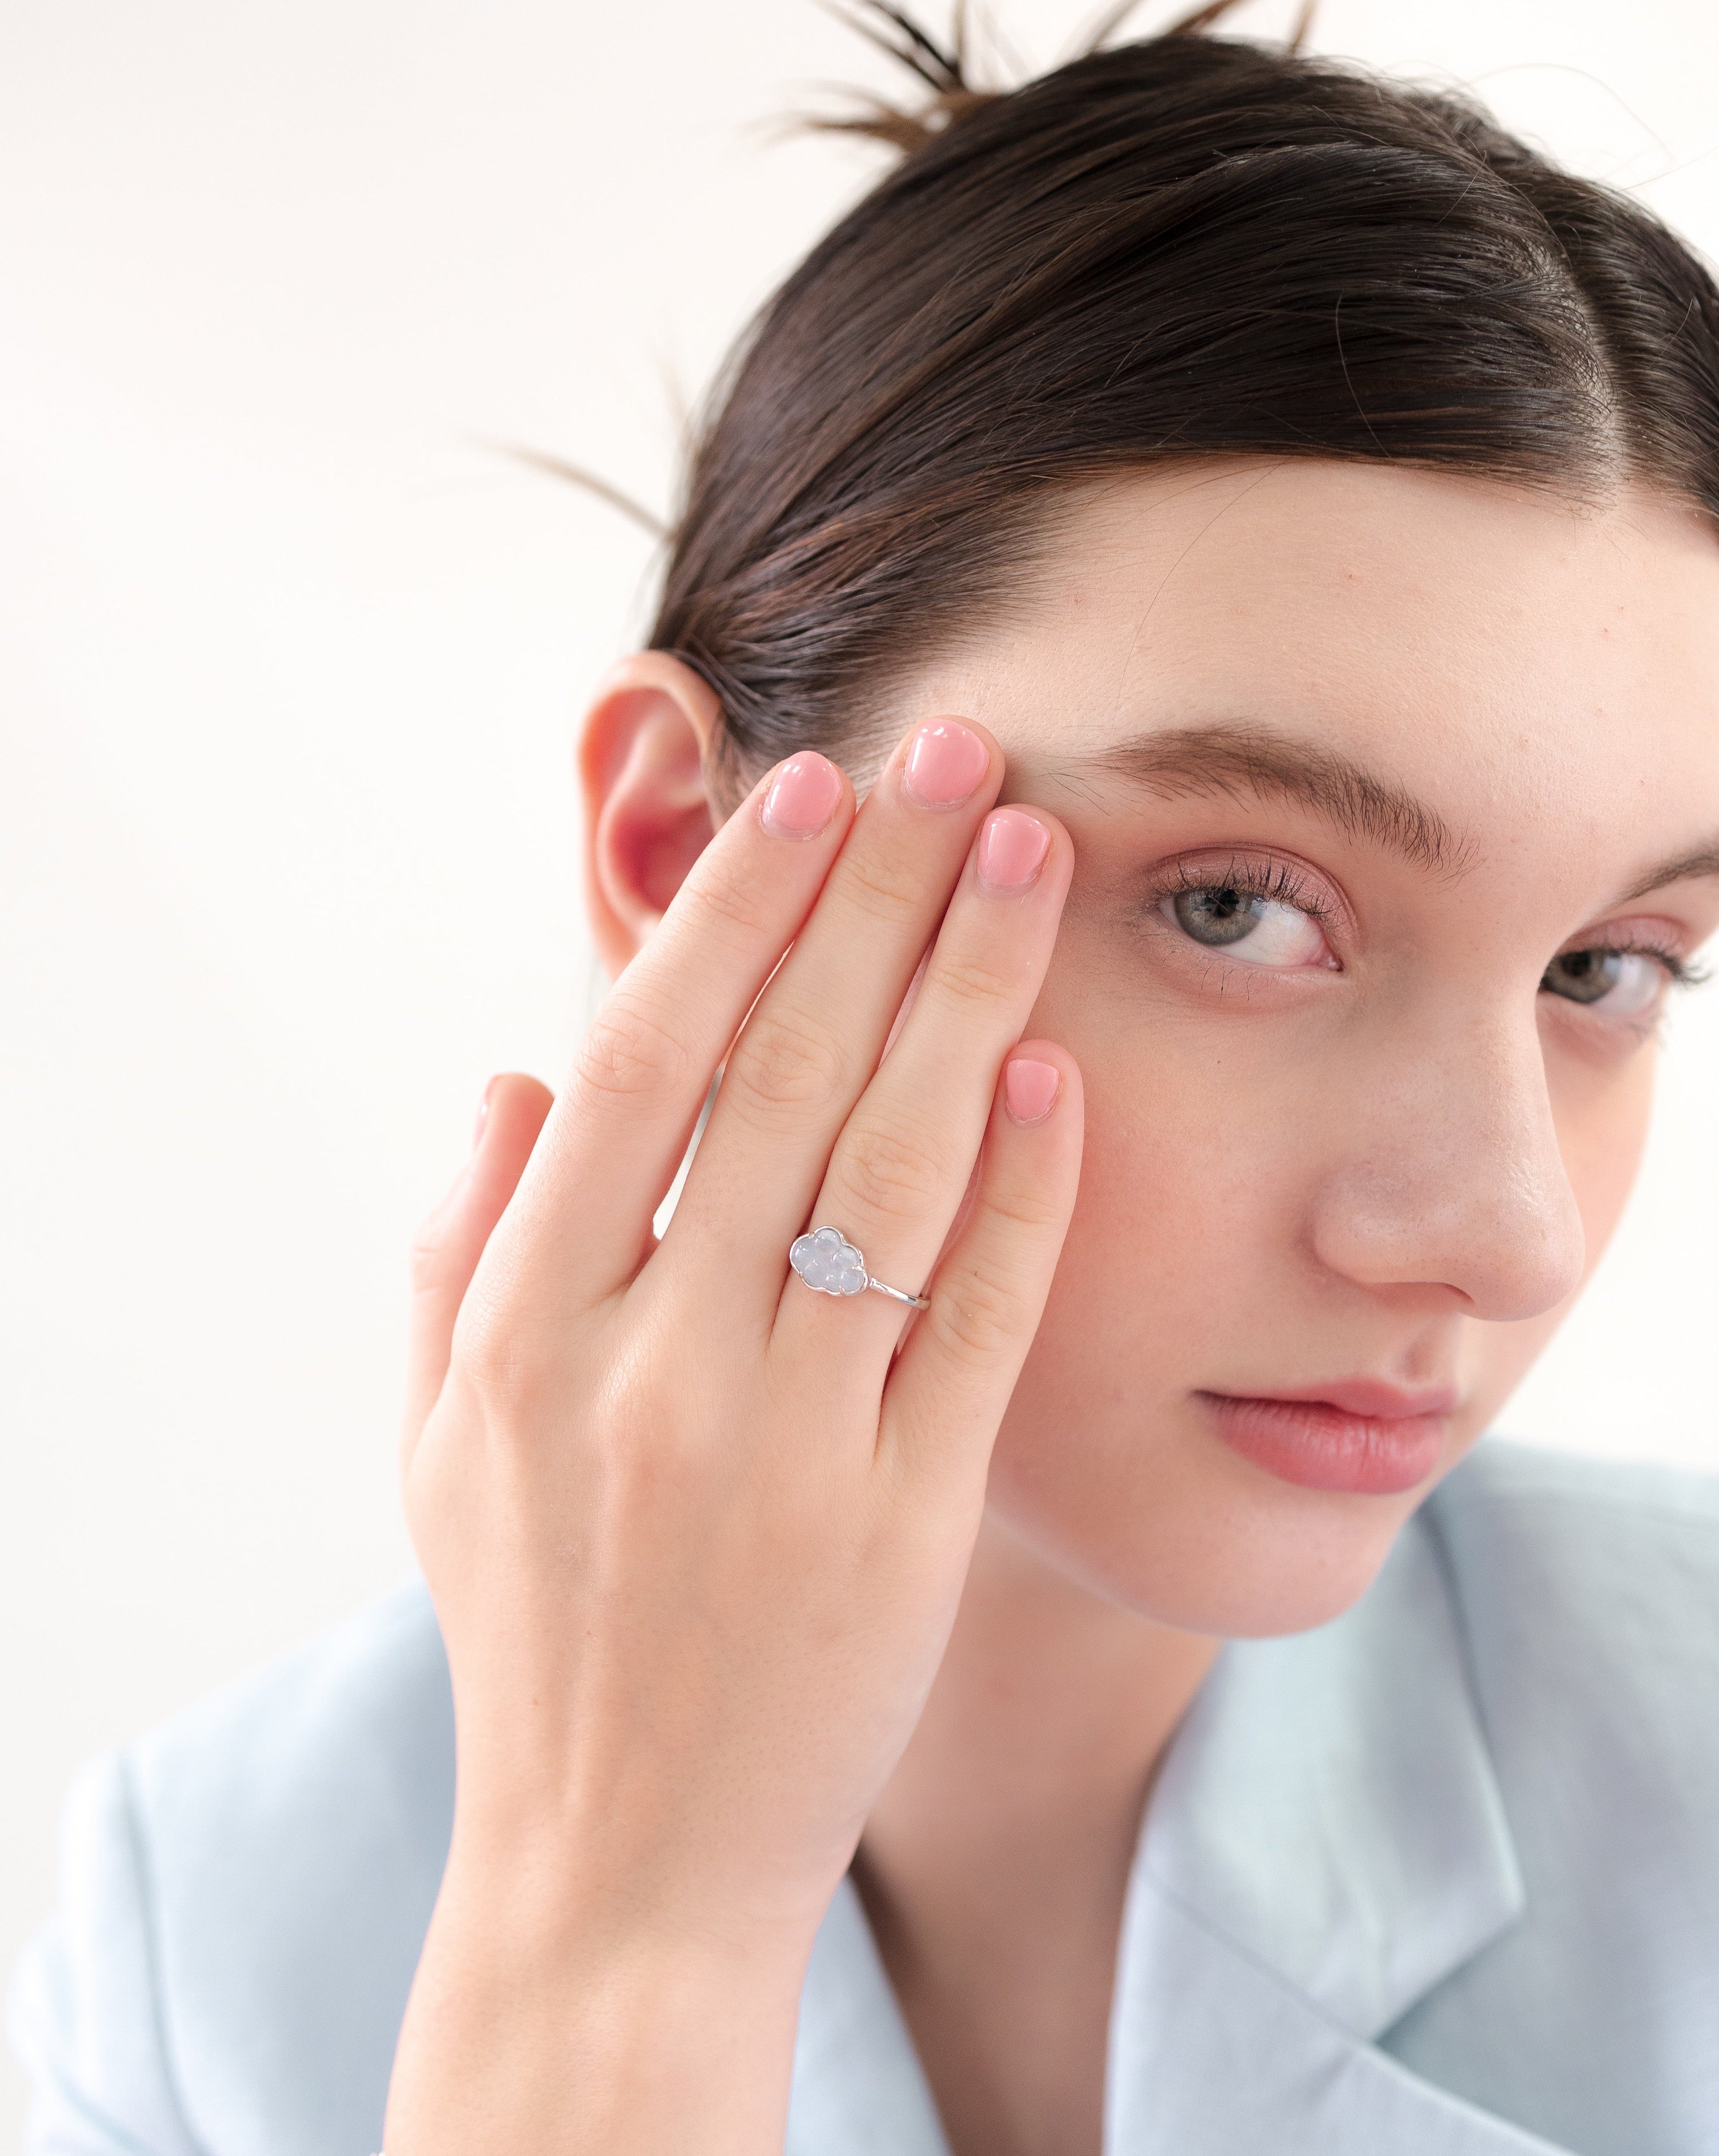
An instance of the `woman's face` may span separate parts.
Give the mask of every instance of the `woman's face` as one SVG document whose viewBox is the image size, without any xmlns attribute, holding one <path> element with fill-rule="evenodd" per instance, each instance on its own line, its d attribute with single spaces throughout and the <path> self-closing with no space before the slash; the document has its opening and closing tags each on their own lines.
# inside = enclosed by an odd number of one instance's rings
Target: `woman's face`
<svg viewBox="0 0 1719 2156">
<path fill-rule="evenodd" d="M 1075 837 L 1076 874 L 1033 1031 L 1065 1042 L 1083 1068 L 1088 1129 L 1079 1202 L 1049 1306 L 1000 1435 L 991 1481 L 993 1511 L 1059 1566 L 1142 1612 L 1194 1630 L 1244 1636 L 1319 1623 L 1364 1589 L 1406 1515 L 1480 1435 L 1562 1319 L 1613 1231 L 1639 1157 L 1651 1090 L 1656 1026 L 1676 973 L 1719 920 L 1719 545 L 1692 511 L 1641 492 L 1595 511 L 1484 481 L 1369 465 L 1239 460 L 1116 480 L 1086 495 L 1042 564 L 1028 614 L 910 683 L 899 715 L 972 714 L 993 729 L 1010 758 L 1005 795 L 1054 809 Z"/>
</svg>

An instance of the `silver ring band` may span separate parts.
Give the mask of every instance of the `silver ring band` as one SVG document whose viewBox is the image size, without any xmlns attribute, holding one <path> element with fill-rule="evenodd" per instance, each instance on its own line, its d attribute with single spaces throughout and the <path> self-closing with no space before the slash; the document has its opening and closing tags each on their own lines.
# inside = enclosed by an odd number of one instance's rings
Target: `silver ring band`
<svg viewBox="0 0 1719 2156">
<path fill-rule="evenodd" d="M 788 1259 L 793 1269 L 809 1288 L 834 1296 L 852 1296 L 870 1289 L 911 1308 L 923 1309 L 931 1306 L 928 1296 L 913 1295 L 870 1276 L 862 1253 L 834 1227 L 825 1224 L 802 1235 L 789 1246 Z"/>
<path fill-rule="evenodd" d="M 867 1287 L 910 1307 L 921 1309 L 930 1307 L 930 1298 L 923 1296 L 914 1296 L 885 1283 L 869 1276 L 866 1281 Z"/>
</svg>

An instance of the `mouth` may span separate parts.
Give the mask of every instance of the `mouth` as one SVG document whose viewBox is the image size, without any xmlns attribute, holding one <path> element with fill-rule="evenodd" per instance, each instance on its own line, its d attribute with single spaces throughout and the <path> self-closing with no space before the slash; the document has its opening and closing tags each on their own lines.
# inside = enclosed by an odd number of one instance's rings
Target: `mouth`
<svg viewBox="0 0 1719 2156">
<path fill-rule="evenodd" d="M 1202 1391 L 1193 1395 L 1205 1409 L 1216 1435 L 1232 1449 L 1280 1481 L 1308 1488 L 1373 1495 L 1399 1494 L 1427 1480 L 1437 1468 L 1457 1398 L 1450 1389 L 1414 1393 L 1375 1380 L 1358 1378 L 1269 1397 Z"/>
</svg>

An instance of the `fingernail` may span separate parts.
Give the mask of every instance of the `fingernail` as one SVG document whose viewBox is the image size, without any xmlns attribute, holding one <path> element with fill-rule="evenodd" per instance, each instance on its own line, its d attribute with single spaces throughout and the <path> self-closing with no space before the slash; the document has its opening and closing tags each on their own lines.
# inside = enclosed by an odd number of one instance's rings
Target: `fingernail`
<svg viewBox="0 0 1719 2156">
<path fill-rule="evenodd" d="M 493 1075 L 485 1090 L 477 1114 L 473 1136 L 472 1145 L 475 1152 L 481 1141 L 490 1112 L 490 1099 L 496 1080 Z"/>
<path fill-rule="evenodd" d="M 1061 1081 L 1058 1067 L 1037 1060 L 1017 1059 L 1008 1063 L 1004 1081 L 1005 1104 L 1010 1116 L 1018 1124 L 1030 1125 L 1044 1120 L 1054 1105 Z"/>
<path fill-rule="evenodd" d="M 977 871 L 982 885 L 994 891 L 1020 890 L 1031 883 L 1038 874 L 1048 854 L 1051 837 L 1047 828 L 1024 810 L 1007 807 L 991 813 L 982 829 L 977 855 Z"/>
<path fill-rule="evenodd" d="M 782 766 L 766 793 L 760 816 L 764 827 L 774 834 L 792 839 L 808 839 L 824 831 L 834 814 L 843 796 L 841 773 L 829 760 L 813 751 L 796 753 Z"/>
<path fill-rule="evenodd" d="M 945 720 L 922 725 L 913 736 L 904 766 L 903 777 L 905 786 L 923 805 L 950 808 L 967 798 L 981 783 L 989 768 L 990 757 L 987 747 L 976 734 L 956 721 Z"/>
</svg>

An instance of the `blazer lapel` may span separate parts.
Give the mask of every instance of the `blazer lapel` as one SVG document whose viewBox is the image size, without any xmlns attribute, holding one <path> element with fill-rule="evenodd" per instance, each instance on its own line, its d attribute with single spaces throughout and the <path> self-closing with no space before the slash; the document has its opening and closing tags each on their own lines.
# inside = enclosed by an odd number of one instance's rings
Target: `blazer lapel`
<svg viewBox="0 0 1719 2156">
<path fill-rule="evenodd" d="M 1414 2077 L 1388 2056 L 1328 2017 L 1312 1999 L 1208 1929 L 1203 1919 L 1147 1881 L 1129 1912 L 1127 2007 L 1111 2030 L 1106 2146 L 1111 2156 L 1568 2156 L 1549 2143 Z"/>
<path fill-rule="evenodd" d="M 1525 1904 L 1521 1879 L 1466 1669 L 1452 1601 L 1429 1533 L 1412 1520 L 1372 1590 L 1350 1613 L 1313 1633 L 1227 1646 L 1167 1758 L 1141 1835 L 1126 1905 L 1109 2045 L 1106 2148 L 1115 2156 L 1544 2156 L 1550 2145 L 1413 2076 L 1373 2044 L 1417 2000 L 1517 1919 Z"/>
<path fill-rule="evenodd" d="M 1227 1645 L 1166 1758 L 1137 1844 L 1123 1914 L 1106 2069 L 1106 2156 L 1567 2156 L 1567 2153 L 1415 2077 L 1374 2043 L 1424 1994 L 1516 1920 L 1525 1903 L 1521 1876 L 1467 1673 L 1452 1602 L 1429 1532 L 1417 1518 L 1404 1531 L 1374 1587 L 1351 1612 L 1314 1633 Z M 949 2156 L 936 2107 L 851 1881 L 842 1881 L 819 1933 L 803 1995 L 786 2156 Z"/>
</svg>

